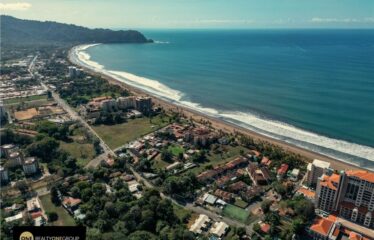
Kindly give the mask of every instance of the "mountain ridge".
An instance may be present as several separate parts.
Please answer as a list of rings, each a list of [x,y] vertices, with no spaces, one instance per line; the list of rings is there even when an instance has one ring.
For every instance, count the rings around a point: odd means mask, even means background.
[[[0,15],[1,35],[0,34],[1,41],[1,45],[21,45],[44,44],[66,44],[99,43],[146,43],[153,42],[153,40],[147,39],[141,32],[134,30],[114,30],[99,28],[95,28],[93,29],[72,24],[68,24],[51,21],[43,21],[19,19],[8,15]]]

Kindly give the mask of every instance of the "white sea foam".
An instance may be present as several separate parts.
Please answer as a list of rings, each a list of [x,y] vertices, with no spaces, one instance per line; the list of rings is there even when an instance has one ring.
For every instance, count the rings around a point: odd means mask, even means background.
[[[81,64],[93,70],[109,75],[118,80],[126,83],[132,86],[140,88],[152,94],[193,110],[198,111],[213,117],[218,117],[227,121],[258,132],[261,134],[291,143],[307,149],[351,163],[356,164],[361,159],[365,159],[370,160],[364,166],[374,170],[374,148],[331,138],[297,128],[289,124],[260,117],[252,113],[240,112],[235,112],[221,111],[216,109],[204,107],[200,104],[185,100],[184,94],[163,84],[156,80],[150,79],[121,71],[113,71],[107,70],[101,65],[91,60],[89,55],[83,51],[93,45],[83,45],[75,48],[74,54],[76,63]]]
[[[170,44],[170,42],[168,41],[159,41],[155,40],[154,43],[159,44]]]

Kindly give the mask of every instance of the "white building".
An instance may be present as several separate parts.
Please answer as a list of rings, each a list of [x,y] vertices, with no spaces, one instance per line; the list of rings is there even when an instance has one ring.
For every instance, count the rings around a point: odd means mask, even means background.
[[[36,173],[37,171],[38,173],[38,162],[36,158],[34,157],[29,157],[27,158],[26,158],[22,166],[23,166],[23,169],[26,175],[31,175]]]
[[[299,177],[300,173],[300,170],[295,168],[291,171],[290,178],[292,181],[297,181]]]
[[[17,149],[17,147],[13,144],[4,144],[6,145],[2,145],[1,148],[2,154],[5,155],[6,158],[9,158],[10,153],[11,153]]]
[[[191,226],[189,230],[194,233],[199,234],[201,234],[204,229],[207,229],[208,225],[209,224],[211,220],[208,216],[204,214],[200,214],[199,216]]]
[[[11,222],[19,220],[23,220],[24,215],[23,212],[21,212],[16,215],[9,217],[5,218],[5,222]]]
[[[215,235],[220,238],[225,235],[227,231],[229,228],[229,226],[224,222],[215,222],[210,230],[210,234],[211,233]]]
[[[17,166],[21,166],[23,161],[23,157],[21,153],[17,151],[15,151],[9,154],[9,162],[8,160],[9,166],[13,167]]]
[[[320,177],[328,171],[330,167],[330,163],[316,159],[314,159],[313,162],[308,164],[307,169],[307,182],[309,186],[314,186],[317,184],[318,180],[319,176]]]
[[[135,108],[135,98],[134,96],[131,96],[127,97],[121,97],[117,98],[117,105],[119,109],[124,110],[130,108]]]

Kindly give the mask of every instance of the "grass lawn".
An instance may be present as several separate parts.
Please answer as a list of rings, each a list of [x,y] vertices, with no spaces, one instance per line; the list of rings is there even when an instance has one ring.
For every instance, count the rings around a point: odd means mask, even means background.
[[[44,212],[56,212],[58,215],[58,220],[52,223],[51,224],[51,225],[58,226],[76,226],[75,221],[72,216],[70,216],[66,210],[61,206],[56,206],[51,202],[51,198],[50,194],[48,194],[40,197],[43,209],[46,211]]]
[[[221,156],[221,154],[216,154],[211,151],[207,154],[207,159],[209,160],[202,164],[201,164],[197,167],[190,170],[194,173],[198,174],[204,171],[206,166],[210,165],[215,166],[220,165],[218,164],[223,164],[230,161],[234,159],[240,155],[240,151],[242,150],[245,152],[249,150],[244,147],[240,146],[233,147],[228,145],[229,146],[224,146],[225,150],[224,148]]]
[[[153,164],[154,168],[159,169],[164,169],[169,165],[172,163],[168,163],[162,160],[161,158],[161,154],[160,154],[153,160]]]
[[[234,205],[244,209],[245,208],[248,206],[248,203],[238,198],[234,200],[236,201],[235,202]]]
[[[248,221],[250,214],[249,212],[243,209],[230,204],[227,204],[223,210],[222,212],[224,216],[226,216],[230,218],[235,219],[241,222],[246,224]]]
[[[23,102],[33,101],[38,100],[47,100],[47,96],[45,95],[34,95],[36,96],[23,97],[8,99],[4,100],[4,104],[7,105],[11,104],[15,104]]]
[[[177,205],[173,204],[173,207],[175,215],[176,215],[181,222],[183,222],[183,220],[187,220],[188,221],[187,217],[189,218],[192,214],[192,212],[181,207]]]
[[[64,150],[70,154],[75,158],[77,159],[77,164],[81,166],[84,166],[91,160],[96,156],[95,150],[93,146],[94,145],[89,143],[85,143],[69,142],[69,143],[62,141],[60,141],[60,148]]]
[[[93,126],[94,130],[100,135],[110,148],[114,149],[134,140],[140,137],[150,133],[169,124],[169,119],[164,117],[163,122],[160,117],[161,116],[157,116],[152,118],[152,123],[149,118],[145,117],[133,119],[129,119],[128,122],[112,125],[103,125]]]
[[[183,147],[181,147],[177,145],[171,145],[171,147],[170,145],[168,149],[174,156],[178,157],[180,153],[184,153],[184,151]]]

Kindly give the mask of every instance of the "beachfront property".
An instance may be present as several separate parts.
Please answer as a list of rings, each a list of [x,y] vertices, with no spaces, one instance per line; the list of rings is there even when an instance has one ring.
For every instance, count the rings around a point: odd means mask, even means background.
[[[318,181],[319,176],[320,177],[328,171],[329,171],[330,167],[330,163],[325,161],[317,160],[319,159],[314,159],[313,162],[308,164],[307,167],[307,182],[308,186],[310,186],[315,187]]]
[[[343,171],[339,173],[325,174],[320,177],[317,186],[315,204],[316,208],[324,212],[331,213],[336,212],[338,216],[374,230],[374,173],[362,170],[349,170],[347,171]]]
[[[105,96],[101,97],[97,97],[92,99],[85,105],[80,105],[79,110],[80,115],[81,115],[87,119],[91,119],[98,118],[102,115],[113,114],[121,114],[121,112],[126,110],[133,109],[133,111],[128,113],[128,117],[134,116],[137,117],[141,116],[142,113],[148,115],[152,110],[152,101],[150,97],[133,97],[135,96],[121,97],[114,99],[109,96]]]
[[[74,66],[69,66],[68,69],[68,76],[69,78],[73,78],[81,76],[83,72],[82,70]]]

